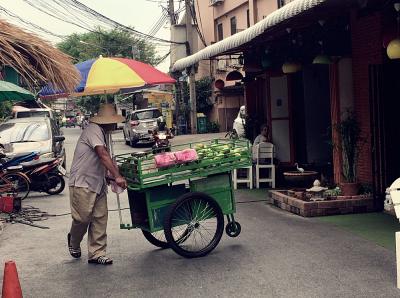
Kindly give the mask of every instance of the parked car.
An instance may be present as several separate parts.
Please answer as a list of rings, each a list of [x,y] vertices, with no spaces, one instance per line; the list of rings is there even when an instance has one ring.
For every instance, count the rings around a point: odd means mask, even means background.
[[[14,118],[43,117],[48,117],[54,120],[56,120],[56,116],[53,110],[52,109],[40,108],[32,108],[32,109],[16,111],[15,114]]]
[[[65,155],[65,150],[63,142],[65,139],[55,121],[47,117],[31,117],[29,118],[20,118],[7,120],[7,121],[0,124],[0,134],[1,142],[6,145],[9,153],[20,153],[39,152],[41,158],[62,158],[64,169],[66,164]]]
[[[163,120],[162,114],[159,109],[155,108],[147,108],[133,111],[127,115],[126,120],[124,124],[123,132],[126,144],[133,146],[140,142],[145,143],[153,143],[154,141],[152,134],[149,133],[149,130],[153,130],[157,128],[161,125],[165,125],[164,118]]]

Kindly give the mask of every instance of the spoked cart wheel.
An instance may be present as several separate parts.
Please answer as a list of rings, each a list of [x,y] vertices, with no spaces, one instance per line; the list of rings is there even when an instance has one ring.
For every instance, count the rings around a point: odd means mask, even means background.
[[[165,236],[171,248],[178,254],[187,258],[193,258],[205,256],[213,250],[218,244],[222,236],[224,229],[224,219],[222,211],[220,207],[214,199],[204,193],[198,192],[190,192],[180,197],[171,207],[165,216],[164,225]]]
[[[160,248],[165,249],[170,247],[167,241],[166,240],[165,235],[163,230],[151,233],[151,232],[144,230],[142,230],[142,232],[145,238],[152,244]]]

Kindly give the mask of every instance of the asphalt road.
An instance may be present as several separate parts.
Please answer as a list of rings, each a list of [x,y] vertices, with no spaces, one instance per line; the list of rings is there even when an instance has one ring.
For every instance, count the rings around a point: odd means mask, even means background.
[[[46,230],[19,224],[8,225],[0,235],[0,261],[16,260],[24,297],[256,297],[400,297],[400,292],[395,287],[395,256],[393,252],[330,225],[321,223],[314,219],[307,219],[281,211],[263,202],[245,202],[258,197],[267,197],[267,192],[237,191],[236,196],[238,202],[236,219],[242,224],[242,234],[236,239],[224,235],[218,247],[209,256],[198,259],[184,259],[170,250],[160,250],[149,244],[138,230],[129,231],[119,230],[118,212],[110,211],[108,234],[108,253],[114,260],[114,265],[106,267],[88,265],[86,259],[86,244],[83,242],[83,257],[79,260],[72,259],[69,255],[66,244],[66,235],[69,229],[71,220],[69,215],[51,218],[40,223],[51,228]],[[69,213],[68,189],[63,194],[53,197],[37,194],[24,201],[25,205],[32,205],[52,214]],[[65,130],[68,164],[70,164],[74,147],[80,130],[71,128]],[[133,150],[120,141],[115,141],[116,152],[128,152]],[[184,142],[190,139],[198,139],[199,135],[176,138],[173,142]],[[116,209],[116,201],[112,194],[108,197],[109,209]],[[122,197],[123,208],[128,206],[125,193]],[[129,213],[124,212],[124,219],[128,219]],[[0,269],[0,279],[4,274]]]

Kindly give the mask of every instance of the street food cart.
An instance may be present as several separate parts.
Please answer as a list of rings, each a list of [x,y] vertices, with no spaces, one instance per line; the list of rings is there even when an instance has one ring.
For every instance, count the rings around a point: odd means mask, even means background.
[[[116,160],[122,173],[127,179],[131,220],[130,224],[121,223],[121,229],[141,229],[146,239],[152,244],[162,248],[171,248],[178,254],[184,257],[191,258],[204,256],[211,252],[218,244],[223,234],[224,228],[224,215],[227,219],[226,232],[231,237],[237,237],[241,230],[240,224],[235,220],[234,215],[236,209],[231,177],[231,171],[236,168],[248,167],[251,163],[250,145],[247,140],[216,139],[205,142],[196,142],[182,145],[172,146],[172,152],[158,154],[146,153],[117,155]],[[190,161],[179,161],[179,155],[186,152],[195,153],[195,158]],[[157,160],[160,156],[167,159],[171,157],[170,163],[163,167],[157,166]],[[174,161],[173,154],[178,157]]]

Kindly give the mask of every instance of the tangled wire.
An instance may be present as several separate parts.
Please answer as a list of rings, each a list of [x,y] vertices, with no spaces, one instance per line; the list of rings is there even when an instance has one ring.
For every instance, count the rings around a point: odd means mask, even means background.
[[[54,215],[51,215],[46,212],[42,211],[38,208],[31,206],[27,206],[22,208],[19,212],[5,213],[0,213],[0,223],[9,223],[13,224],[18,223],[24,224],[43,229],[49,229],[49,227],[37,224],[36,222],[43,221]]]

